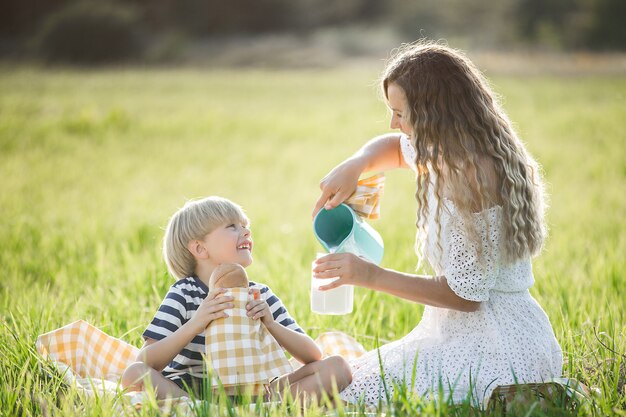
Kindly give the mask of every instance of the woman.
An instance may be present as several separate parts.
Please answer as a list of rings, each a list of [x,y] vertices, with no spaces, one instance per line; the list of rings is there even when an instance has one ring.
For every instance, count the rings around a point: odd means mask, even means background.
[[[354,403],[362,400],[369,405],[377,405],[393,392],[395,384],[404,384],[424,396],[440,390],[455,403],[470,398],[473,402],[486,400],[495,386],[520,382],[539,382],[561,374],[562,353],[547,316],[528,291],[534,282],[530,258],[540,252],[545,235],[543,187],[538,167],[517,136],[483,76],[467,58],[451,48],[431,43],[420,43],[402,47],[389,62],[383,74],[381,86],[392,115],[390,127],[402,133],[376,137],[331,171],[321,182],[321,195],[313,211],[333,208],[350,196],[362,172],[398,168],[412,168],[416,172],[417,226],[417,249],[419,260],[427,259],[435,272],[435,276],[413,275],[382,268],[350,254],[331,254],[318,260],[314,272],[317,278],[340,277],[322,290],[349,284],[384,292],[425,305],[422,321],[408,335],[352,362],[353,381],[341,394],[342,399]]]

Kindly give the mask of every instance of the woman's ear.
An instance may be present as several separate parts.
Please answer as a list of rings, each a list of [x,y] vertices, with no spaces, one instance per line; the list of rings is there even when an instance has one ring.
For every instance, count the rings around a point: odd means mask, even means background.
[[[192,240],[188,242],[187,248],[194,257],[198,259],[208,259],[209,255],[208,251],[203,242],[199,240]]]

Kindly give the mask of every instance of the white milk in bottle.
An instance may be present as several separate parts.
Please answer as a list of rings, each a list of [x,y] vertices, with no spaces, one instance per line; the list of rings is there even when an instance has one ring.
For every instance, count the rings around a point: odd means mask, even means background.
[[[353,298],[354,288],[350,285],[344,285],[331,290],[321,291],[318,287],[326,285],[336,280],[338,278],[318,279],[312,276],[311,283],[311,310],[316,313],[321,314],[327,314],[338,315],[351,313],[353,309]],[[317,258],[325,256],[327,254],[318,253]],[[313,262],[312,269],[315,267],[315,262]]]

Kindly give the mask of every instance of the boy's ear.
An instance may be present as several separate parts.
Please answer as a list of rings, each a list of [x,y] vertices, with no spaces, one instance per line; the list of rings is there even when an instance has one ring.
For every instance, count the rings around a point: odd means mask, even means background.
[[[207,250],[205,246],[202,241],[196,240],[191,240],[190,242],[189,240],[187,247],[190,252],[195,258],[202,259],[208,259],[209,255]]]

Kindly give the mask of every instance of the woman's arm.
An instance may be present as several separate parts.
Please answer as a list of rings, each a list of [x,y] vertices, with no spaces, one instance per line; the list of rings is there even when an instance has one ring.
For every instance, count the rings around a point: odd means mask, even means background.
[[[410,168],[406,164],[402,155],[400,144],[401,135],[396,133],[390,133],[375,137],[369,141],[350,158],[359,161],[362,167],[361,172],[376,171],[381,171],[398,168]]]
[[[475,301],[467,300],[454,293],[447,283],[446,277],[442,276],[430,277],[407,274],[382,268],[378,268],[379,270],[372,280],[369,288],[379,291],[383,291],[405,299],[423,304],[466,312],[473,312],[478,310],[481,303]]]
[[[334,168],[331,172],[324,177],[320,183],[322,193],[313,210],[313,217],[323,206],[327,209],[332,209],[347,199],[355,190],[359,176],[364,172],[386,170],[403,167],[408,168],[401,154],[400,141],[401,136],[397,134],[386,134],[374,138],[369,141],[353,155]]]
[[[344,253],[340,254],[331,254],[317,260],[317,265],[313,270],[315,278],[323,278],[340,277],[335,282],[319,288],[323,290],[334,288],[341,285],[356,285],[391,294],[405,299],[423,304],[466,312],[473,312],[479,309],[481,303],[464,299],[453,292],[444,276],[432,277],[412,275],[382,268],[352,254]]]
[[[320,360],[322,357],[322,352],[318,346],[309,336],[287,328],[276,322],[272,321],[270,324],[266,326],[272,335],[284,349],[285,349],[295,358],[302,363],[306,364]]]

